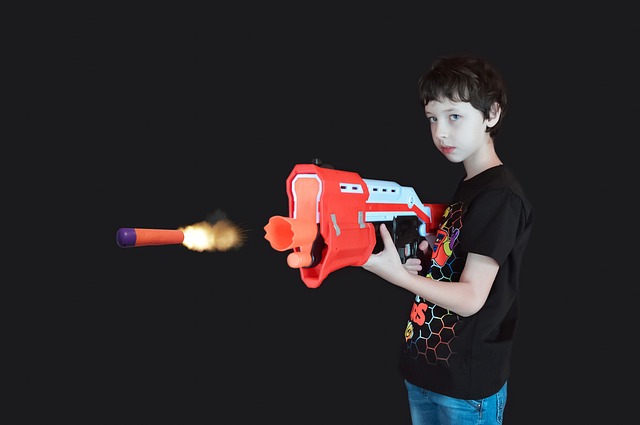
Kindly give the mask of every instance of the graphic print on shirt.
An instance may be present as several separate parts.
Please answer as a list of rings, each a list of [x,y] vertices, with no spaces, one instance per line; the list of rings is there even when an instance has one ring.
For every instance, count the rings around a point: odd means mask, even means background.
[[[459,320],[459,316],[416,295],[404,336],[406,344],[405,351],[410,353],[414,359],[422,358],[430,365],[447,364],[450,357],[455,354],[452,343],[456,336],[456,325]],[[449,206],[445,211],[436,235],[429,271],[426,276],[438,281],[455,282],[459,280],[459,275],[462,270],[454,249],[458,243],[458,238],[462,225],[463,203],[457,203]]]

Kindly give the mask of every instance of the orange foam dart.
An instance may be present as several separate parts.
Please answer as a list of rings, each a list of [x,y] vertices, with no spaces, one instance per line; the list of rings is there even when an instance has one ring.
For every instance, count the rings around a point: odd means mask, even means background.
[[[136,228],[122,228],[117,231],[116,240],[117,244],[121,247],[134,247],[154,245],[160,245],[181,244],[184,240],[184,233],[182,230],[160,229]]]
[[[296,196],[295,211],[293,211],[294,218],[278,216],[272,216],[264,229],[266,233],[265,237],[270,243],[273,248],[279,251],[294,249],[287,257],[287,263],[292,268],[300,268],[310,266],[313,260],[311,254],[312,245],[317,236],[318,228],[316,219],[317,215],[317,202],[320,189],[319,181],[315,178],[298,177],[294,183]]]

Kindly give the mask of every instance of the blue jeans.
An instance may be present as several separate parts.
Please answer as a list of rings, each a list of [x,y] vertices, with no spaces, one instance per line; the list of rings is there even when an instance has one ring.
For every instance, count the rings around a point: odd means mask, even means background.
[[[407,390],[412,422],[413,425],[498,425],[502,424],[507,397],[507,383],[495,394],[486,398],[478,400],[468,400],[453,398],[429,391],[414,385],[405,380]]]

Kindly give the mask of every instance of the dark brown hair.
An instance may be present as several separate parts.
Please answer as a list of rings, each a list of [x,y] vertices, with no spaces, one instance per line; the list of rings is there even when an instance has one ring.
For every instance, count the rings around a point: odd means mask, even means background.
[[[433,100],[441,101],[447,99],[456,102],[468,102],[476,109],[481,112],[485,119],[489,118],[492,105],[496,102],[501,107],[501,113],[498,122],[492,127],[487,129],[493,139],[497,135],[507,111],[507,97],[505,83],[500,73],[484,59],[467,55],[439,57],[432,65],[419,79],[418,85],[419,97],[423,106]]]

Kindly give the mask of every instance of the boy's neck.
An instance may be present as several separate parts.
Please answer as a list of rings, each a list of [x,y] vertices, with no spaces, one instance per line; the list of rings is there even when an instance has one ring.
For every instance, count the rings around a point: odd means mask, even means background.
[[[494,151],[492,151],[491,154],[479,161],[473,161],[473,163],[470,161],[465,161],[464,165],[466,176],[463,180],[468,180],[485,171],[491,168],[498,166],[503,165],[502,161],[500,159]]]

